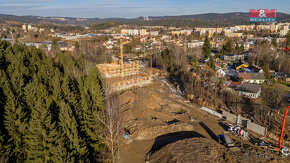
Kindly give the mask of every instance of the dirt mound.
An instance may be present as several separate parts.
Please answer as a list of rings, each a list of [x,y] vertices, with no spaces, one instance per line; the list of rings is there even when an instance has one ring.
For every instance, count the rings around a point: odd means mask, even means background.
[[[203,137],[197,137],[192,138],[188,137],[187,138],[181,137],[181,139],[175,138],[176,141],[167,142],[167,144],[163,144],[160,149],[160,145],[147,153],[146,161],[152,163],[166,162],[170,163],[175,162],[189,163],[200,162],[284,162],[287,160],[281,160],[281,158],[270,153],[264,151],[260,151],[246,144],[240,145],[236,144],[238,147],[227,148],[224,146],[209,138]],[[153,148],[156,143],[156,141],[153,145]]]
[[[148,128],[141,129],[133,134],[136,140],[146,140],[153,139],[157,136],[158,136],[169,133],[173,132],[182,131],[191,131],[194,129],[193,125],[190,125],[186,123],[172,123],[174,124],[166,125],[168,124],[157,126],[155,126]]]
[[[221,146],[214,141],[207,138],[189,138],[191,139],[186,139],[178,141],[174,143],[169,144],[153,154],[149,157],[149,163],[170,162],[180,162],[184,163],[203,162],[225,162],[223,155],[225,148]]]

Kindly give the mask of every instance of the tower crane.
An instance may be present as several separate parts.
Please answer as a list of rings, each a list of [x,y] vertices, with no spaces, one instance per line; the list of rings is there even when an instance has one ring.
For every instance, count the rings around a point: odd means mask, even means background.
[[[131,42],[126,40],[125,43],[121,37],[120,42],[120,46],[121,60],[121,77],[122,77],[126,76],[124,74],[124,70],[123,55],[123,45],[130,43]]]

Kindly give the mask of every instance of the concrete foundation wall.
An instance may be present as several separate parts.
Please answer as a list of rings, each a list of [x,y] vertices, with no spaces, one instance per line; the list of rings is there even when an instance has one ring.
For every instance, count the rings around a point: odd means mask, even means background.
[[[265,136],[266,134],[266,128],[256,124],[249,121],[248,121],[247,125],[247,129],[251,130],[261,135]]]
[[[265,127],[259,125],[252,122],[248,119],[239,115],[240,116],[237,116],[226,111],[223,111],[223,118],[224,118],[228,121],[234,124],[238,124],[247,128],[248,129],[253,131],[261,135],[266,136],[267,130]]]
[[[223,117],[228,121],[235,124],[237,121],[237,116],[226,111],[223,111]]]
[[[250,120],[246,118],[239,115],[238,116],[237,124],[241,125],[245,127],[247,127],[247,123],[251,121]]]

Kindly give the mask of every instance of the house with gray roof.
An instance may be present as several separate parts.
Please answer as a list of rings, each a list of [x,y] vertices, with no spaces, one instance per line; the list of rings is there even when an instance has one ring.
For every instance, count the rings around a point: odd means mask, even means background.
[[[259,97],[261,93],[261,85],[248,83],[242,83],[239,88],[239,95],[245,97],[252,99],[255,99]]]
[[[227,54],[229,55],[225,55],[220,58],[221,59],[225,61],[231,61],[242,60],[243,61],[245,57],[245,54],[237,54],[239,55],[231,54]]]

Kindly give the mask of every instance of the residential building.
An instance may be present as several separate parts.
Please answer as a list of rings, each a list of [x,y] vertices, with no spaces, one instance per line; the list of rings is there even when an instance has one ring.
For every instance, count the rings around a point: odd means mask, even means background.
[[[221,56],[221,59],[225,61],[233,61],[240,60],[244,60],[245,56],[244,54],[235,55],[233,54],[229,54],[227,55]]]
[[[203,46],[204,42],[202,41],[194,40],[190,43],[188,43],[188,48],[192,48],[199,47]]]
[[[184,34],[184,32],[182,31],[171,31],[172,36],[179,36]]]
[[[27,28],[25,24],[24,25],[23,23],[22,28],[23,31],[27,31]]]
[[[218,69],[216,73],[217,75],[217,77],[225,77],[226,76],[226,72],[222,69],[220,69],[222,68]]]
[[[27,30],[30,31],[32,30],[32,25],[30,24],[27,26]]]
[[[139,31],[137,29],[133,29],[132,31],[132,35],[137,36],[135,35],[139,35]]]
[[[158,36],[158,31],[151,31],[149,32],[150,36]]]
[[[146,30],[147,29],[143,29],[139,30],[139,32],[140,36],[146,36],[148,34]]]
[[[276,80],[288,82],[290,82],[290,74],[289,73],[281,72],[271,72],[272,79],[273,78]]]
[[[249,65],[244,63],[244,62],[239,61],[239,62],[235,64],[236,71],[237,70],[239,70],[243,68],[244,69],[248,67],[249,67]]]
[[[243,35],[243,33],[227,33],[229,32],[225,33],[225,36],[228,37],[242,37]]]
[[[195,29],[196,33],[198,31],[200,32],[200,36],[201,35],[208,33],[211,37],[214,33],[220,33],[224,30],[221,28],[197,28]]]
[[[257,84],[246,83],[242,83],[239,88],[239,95],[242,96],[252,99],[255,99],[259,97],[261,93],[261,86]]]
[[[121,34],[128,34],[128,29],[122,29],[121,32]]]
[[[242,83],[251,83],[260,84],[265,82],[265,78],[264,73],[238,73],[238,77],[241,78],[242,78]]]

